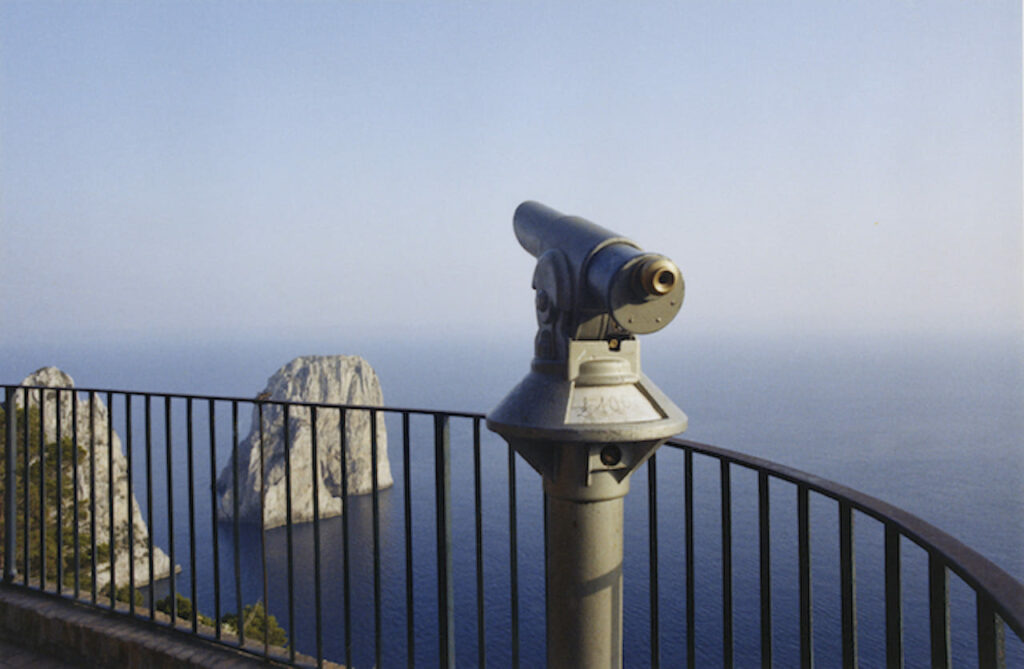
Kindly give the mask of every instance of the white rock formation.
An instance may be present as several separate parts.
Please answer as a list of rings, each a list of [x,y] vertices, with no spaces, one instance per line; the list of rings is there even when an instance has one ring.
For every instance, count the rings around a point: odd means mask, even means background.
[[[242,522],[259,523],[262,480],[264,528],[286,525],[287,511],[285,459],[284,405],[273,402],[280,401],[367,406],[383,406],[383,398],[378,378],[369,363],[357,356],[299,356],[271,376],[264,391],[258,396],[262,401],[262,463],[260,413],[254,409],[250,433],[239,445],[239,518]],[[345,466],[348,495],[372,493],[371,412],[365,410],[317,408],[316,443],[318,456],[314,474],[312,452],[313,430],[310,407],[293,407],[288,408],[292,523],[307,522],[313,519],[313,495],[315,475],[320,518],[342,514],[342,458],[341,419],[344,412]],[[386,432],[383,414],[378,414],[376,422],[378,487],[383,489],[393,484],[387,453]],[[230,460],[218,477],[219,512],[222,519],[233,518],[233,487],[232,470]]]
[[[133,529],[134,580],[138,588],[149,584],[148,530],[134,492],[128,490],[127,462],[118,434],[111,430],[112,439],[108,440],[108,411],[100,396],[94,395],[92,431],[90,431],[90,414],[89,399],[74,392],[59,392],[52,390],[31,390],[27,392],[29,408],[39,407],[41,392],[44,396],[41,422],[47,444],[57,440],[57,417],[59,409],[62,439],[73,439],[73,400],[77,405],[77,436],[79,449],[78,474],[78,498],[82,518],[79,522],[80,531],[86,537],[90,527],[90,470],[93,460],[90,456],[90,440],[95,439],[95,526],[97,546],[110,543],[110,486],[112,481],[114,492],[113,500],[115,544],[114,575],[118,588],[129,584],[128,519],[129,494]],[[53,366],[40,369],[24,379],[20,385],[62,388],[74,388],[74,382],[68,374]],[[170,576],[170,560],[163,550],[153,546],[154,581]],[[97,563],[97,587],[100,591],[110,580],[110,562]],[[18,408],[24,407],[24,391],[17,391],[15,401]]]

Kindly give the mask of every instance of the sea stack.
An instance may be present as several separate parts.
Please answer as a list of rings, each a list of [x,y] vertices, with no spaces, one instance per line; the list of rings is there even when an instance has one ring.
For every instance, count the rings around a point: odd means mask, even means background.
[[[359,356],[301,356],[280,368],[268,381],[265,390],[257,396],[261,403],[254,409],[249,435],[239,444],[237,481],[239,521],[259,524],[261,505],[265,529],[286,525],[287,513],[285,458],[285,405],[276,402],[301,402],[378,407],[383,405],[382,391],[376,374],[368,362]],[[313,502],[314,480],[321,519],[342,514],[342,426],[344,430],[344,469],[348,495],[371,493],[373,489],[371,411],[352,409],[317,408],[316,440],[317,460],[315,468],[312,455],[313,441],[312,411],[309,407],[289,406],[288,411],[288,446],[291,483],[291,521],[295,523],[312,521],[314,515]],[[383,489],[393,484],[387,452],[386,432],[383,415],[376,418],[377,488]],[[230,459],[217,480],[220,519],[234,518],[232,465]]]
[[[94,482],[95,526],[95,539],[97,546],[110,543],[110,500],[113,499],[114,548],[114,577],[119,588],[129,584],[129,560],[134,561],[134,576],[136,588],[149,584],[149,529],[144,520],[134,491],[129,491],[127,463],[117,431],[108,430],[109,411],[98,395],[94,395],[92,409],[93,422],[91,428],[89,399],[80,397],[75,392],[60,392],[53,390],[28,390],[27,394],[28,408],[39,408],[41,393],[43,408],[40,421],[46,443],[72,439],[77,430],[79,453],[77,467],[77,491],[80,512],[79,525],[80,532],[87,532],[90,526],[88,514],[94,505],[90,500],[90,482]],[[22,381],[21,386],[40,386],[56,388],[74,388],[74,380],[60,369],[51,366],[39,369]],[[170,577],[170,559],[159,547],[153,546],[154,581]],[[110,582],[112,565],[106,561],[97,564],[96,585],[100,591]],[[130,503],[133,546],[131,552],[127,552],[129,505]],[[16,408],[24,408],[25,391],[18,391],[15,396]],[[51,509],[50,522],[55,522],[56,509]],[[89,476],[93,461],[95,465],[95,478]],[[57,434],[58,412],[60,417],[61,435]],[[69,469],[74,466],[74,462],[63,464]],[[91,443],[95,445],[95,453],[90,453]],[[112,483],[114,494],[109,495]]]

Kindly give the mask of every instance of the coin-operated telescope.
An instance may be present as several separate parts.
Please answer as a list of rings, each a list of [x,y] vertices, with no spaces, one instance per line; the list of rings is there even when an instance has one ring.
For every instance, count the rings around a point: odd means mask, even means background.
[[[622,655],[622,563],[623,499],[629,489],[629,476],[668,438],[687,429],[687,416],[641,373],[638,335],[659,331],[675,317],[683,301],[684,284],[678,267],[665,256],[642,251],[634,242],[581,218],[568,216],[535,202],[524,202],[514,213],[514,229],[520,244],[538,260],[533,277],[538,325],[531,371],[487,416],[487,427],[500,435],[542,475],[547,504],[547,576],[548,666],[553,667],[621,667]]]

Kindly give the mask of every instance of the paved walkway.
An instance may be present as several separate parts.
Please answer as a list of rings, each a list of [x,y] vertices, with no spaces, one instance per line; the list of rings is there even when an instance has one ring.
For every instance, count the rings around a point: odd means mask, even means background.
[[[0,638],[0,669],[30,667],[38,669],[69,669],[76,666],[55,658],[41,654],[35,651],[24,649]]]

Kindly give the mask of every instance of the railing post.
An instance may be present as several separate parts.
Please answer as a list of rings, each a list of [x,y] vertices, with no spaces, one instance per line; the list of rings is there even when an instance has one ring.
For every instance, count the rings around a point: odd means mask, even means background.
[[[949,576],[943,559],[936,552],[930,552],[928,559],[929,621],[931,656],[931,666],[935,669],[946,669],[951,666],[950,602],[949,595]]]
[[[5,390],[5,450],[6,464],[4,488],[4,512],[5,532],[4,555],[4,581],[11,584],[17,575],[15,552],[16,548],[16,436],[17,418],[15,404],[15,388],[8,386]]]
[[[448,415],[434,415],[435,456],[435,489],[438,585],[438,608],[439,662],[441,667],[455,667],[455,650],[453,567],[451,552],[452,540],[451,518],[450,461],[450,429]]]

